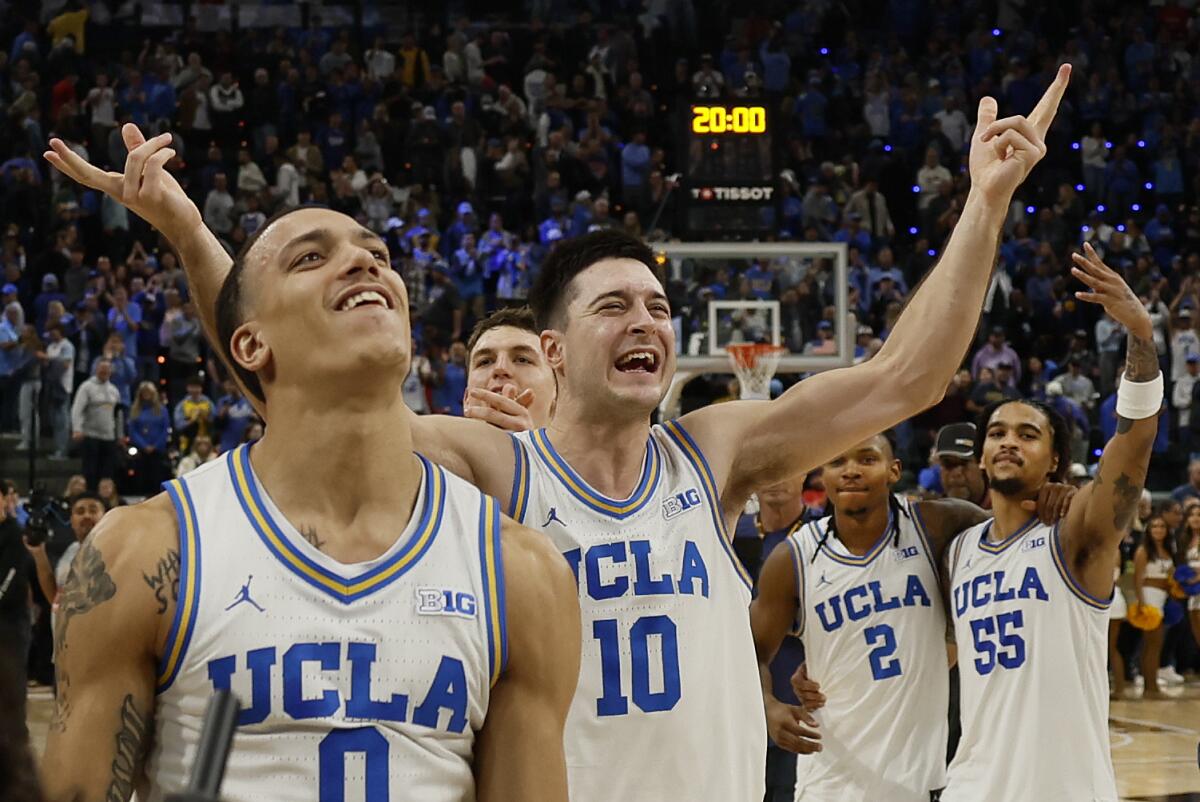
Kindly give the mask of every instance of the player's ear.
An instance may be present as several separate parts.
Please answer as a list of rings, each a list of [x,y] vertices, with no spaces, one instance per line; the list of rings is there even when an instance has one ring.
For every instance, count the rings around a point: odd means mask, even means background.
[[[256,323],[248,321],[237,328],[231,338],[230,349],[233,358],[241,367],[252,372],[257,372],[264,369],[270,361],[271,351]]]
[[[888,481],[889,485],[898,483],[902,474],[902,462],[898,459],[893,459],[889,466]]]
[[[564,349],[561,332],[554,329],[549,329],[541,332],[540,339],[541,348],[549,366],[556,374],[564,362]]]

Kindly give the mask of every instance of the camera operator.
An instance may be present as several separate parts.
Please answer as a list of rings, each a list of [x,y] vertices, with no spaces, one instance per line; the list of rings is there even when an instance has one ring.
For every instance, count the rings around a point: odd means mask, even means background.
[[[22,529],[17,518],[18,495],[14,483],[4,479],[0,484],[0,558],[0,645],[0,709],[15,710],[22,723],[25,718],[24,711],[27,661],[31,642],[31,624],[29,596],[30,559],[22,544]]]
[[[25,537],[26,546],[34,560],[39,585],[47,600],[54,604],[60,587],[66,583],[72,562],[82,542],[101,519],[107,510],[98,494],[89,490],[74,496],[70,502],[70,527],[76,540],[55,561],[48,555],[45,542],[48,531],[46,525],[36,530],[33,525],[36,510],[31,509],[31,525],[27,527]]]

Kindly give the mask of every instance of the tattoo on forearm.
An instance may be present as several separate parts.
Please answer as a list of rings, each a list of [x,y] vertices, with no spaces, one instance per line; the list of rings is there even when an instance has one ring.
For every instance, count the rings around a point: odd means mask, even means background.
[[[300,526],[299,530],[304,539],[308,542],[315,548],[321,550],[326,542],[320,539],[317,532],[313,526]]]
[[[115,754],[111,767],[111,781],[105,798],[106,802],[128,802],[141,769],[145,749],[149,718],[137,709],[132,695],[126,695],[121,710],[121,727],[115,737]]]
[[[1130,335],[1128,343],[1125,375],[1130,381],[1140,382],[1151,381],[1159,372],[1159,367],[1157,351],[1153,340]]]
[[[1125,379],[1136,382],[1152,381],[1159,372],[1158,354],[1153,340],[1131,335],[1128,340]],[[1134,422],[1118,415],[1117,428],[1117,434],[1128,433]]]
[[[67,581],[61,589],[58,598],[58,617],[56,621],[53,646],[57,675],[57,693],[54,713],[50,726],[60,733],[65,727],[70,710],[69,690],[70,680],[64,666],[67,633],[71,620],[76,616],[86,613],[115,596],[116,586],[108,572],[100,551],[85,539],[72,564]]]
[[[1128,474],[1122,472],[1115,481],[1113,493],[1113,509],[1114,515],[1113,526],[1116,531],[1124,531],[1130,526],[1141,496],[1141,486],[1139,482],[1134,482]]]
[[[177,602],[179,597],[180,555],[177,550],[171,549],[158,563],[153,576],[143,572],[143,579],[154,592],[158,605],[157,613],[161,615],[167,611],[170,603]]]

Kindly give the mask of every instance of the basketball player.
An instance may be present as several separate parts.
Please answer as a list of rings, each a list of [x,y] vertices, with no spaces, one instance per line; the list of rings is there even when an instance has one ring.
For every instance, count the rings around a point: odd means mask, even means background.
[[[1056,528],[1037,523],[1021,506],[1051,477],[1062,477],[1070,465],[1068,428],[1057,412],[1034,401],[1004,401],[982,413],[975,448],[990,485],[995,520],[965,530],[947,551],[951,608],[961,667],[963,732],[942,799],[948,802],[1001,802],[1023,800],[1114,800],[1118,798],[1109,749],[1106,656],[1109,604],[1113,594],[1113,566],[1117,549],[1136,511],[1151,452],[1163,393],[1150,316],[1126,283],[1085,244],[1083,255],[1074,254],[1073,274],[1089,287],[1075,295],[1079,300],[1098,304],[1128,331],[1126,370],[1117,395],[1118,430],[1105,447],[1095,480],[1077,493],[1065,518]]]
[[[58,700],[42,768],[49,800],[128,800],[136,787],[140,799],[159,800],[184,787],[195,755],[205,703],[215,689],[232,688],[244,702],[221,796],[231,801],[365,798],[371,800],[567,800],[562,734],[579,667],[579,615],[573,577],[544,537],[501,517],[495,500],[415,453],[399,387],[411,359],[407,294],[380,238],[342,213],[300,208],[273,219],[247,244],[223,286],[218,326],[225,355],[271,420],[264,438],[167,485],[167,492],[139,505],[113,510],[82,546],[60,600]]]
[[[870,437],[826,464],[821,472],[833,514],[795,529],[765,563],[751,615],[770,736],[783,748],[810,756],[797,761],[795,799],[833,802],[884,799],[894,802],[928,802],[931,793],[944,787],[949,693],[945,617],[936,567],[947,542],[965,527],[986,520],[987,512],[958,498],[910,502],[890,492],[902,473],[891,432]],[[818,682],[826,701],[820,710],[804,709],[779,701],[769,667],[786,636],[794,631],[804,644],[807,675]],[[1028,508],[1040,508],[1051,522],[1065,510],[1072,487],[1047,484],[1039,502],[1025,501]]]
[[[697,410],[679,421],[651,428],[650,419],[673,379],[676,353],[671,313],[653,254],[641,241],[604,230],[561,244],[543,264],[531,298],[545,356],[558,381],[556,408],[550,427],[512,436],[477,421],[426,415],[411,422],[416,448],[503,502],[513,517],[540,527],[566,557],[579,583],[585,635],[581,673],[565,737],[572,800],[718,799],[739,802],[762,799],[766,735],[748,618],[749,586],[731,551],[728,529],[752,491],[822,463],[850,445],[935,403],[970,343],[985,293],[1000,228],[1015,189],[1045,153],[1044,138],[1069,80],[1065,65],[1030,117],[997,118],[995,100],[982,100],[970,160],[973,185],[959,224],[939,261],[875,359],[854,367],[813,376],[771,402],[735,402]],[[93,169],[56,140],[48,159],[71,176],[112,195],[160,229],[179,248],[192,285],[208,314],[229,261],[173,178],[147,159],[170,143],[161,137],[139,144],[140,134],[126,127],[126,142],[133,146],[123,175]]]
[[[464,397],[464,416],[483,420],[507,431],[518,432],[542,427],[549,423],[556,395],[555,379],[541,351],[539,332],[535,325],[532,312],[526,307],[499,309],[477,323],[468,342],[468,365],[467,392]]]

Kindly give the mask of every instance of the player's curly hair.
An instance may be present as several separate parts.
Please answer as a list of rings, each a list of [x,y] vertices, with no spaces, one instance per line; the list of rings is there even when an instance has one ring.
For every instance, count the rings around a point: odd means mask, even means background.
[[[1009,404],[1023,404],[1039,411],[1045,416],[1050,424],[1053,450],[1058,458],[1057,468],[1049,475],[1050,481],[1063,482],[1072,463],[1070,443],[1071,439],[1071,427],[1065,417],[1053,407],[1035,399],[1020,398],[1018,399],[1003,399],[989,405],[978,415],[974,445],[974,453],[977,461],[982,460],[983,448],[989,424],[996,412],[1002,407]]]

